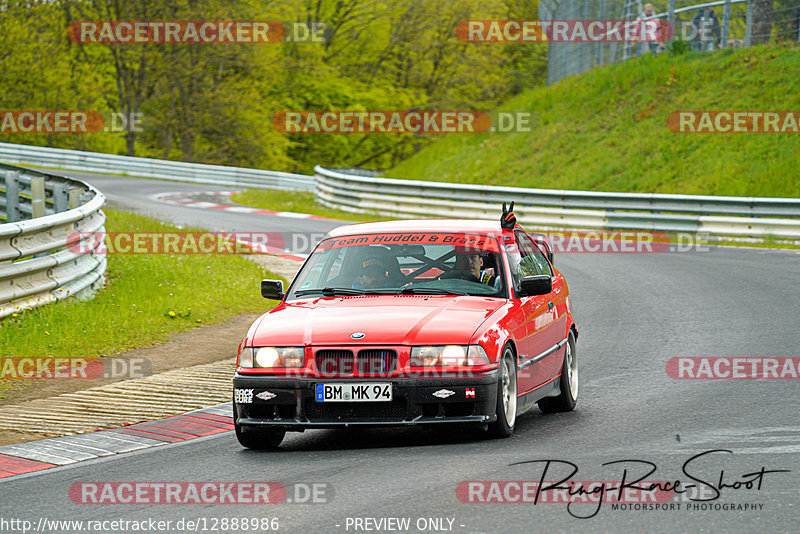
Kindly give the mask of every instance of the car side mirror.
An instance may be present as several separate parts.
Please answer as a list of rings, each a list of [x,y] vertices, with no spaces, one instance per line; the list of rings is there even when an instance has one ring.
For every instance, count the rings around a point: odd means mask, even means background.
[[[282,300],[284,295],[284,288],[282,280],[273,280],[265,279],[261,281],[261,293],[263,298],[277,300]]]
[[[534,276],[524,277],[521,282],[521,286],[520,297],[530,296],[543,295],[552,293],[552,277],[548,275],[538,275]]]

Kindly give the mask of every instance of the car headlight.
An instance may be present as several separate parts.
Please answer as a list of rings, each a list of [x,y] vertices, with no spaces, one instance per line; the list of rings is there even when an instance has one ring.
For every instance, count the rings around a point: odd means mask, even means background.
[[[486,365],[490,363],[485,351],[480,345],[470,345],[466,346],[458,345],[444,345],[440,346],[425,346],[411,347],[410,365],[413,367],[432,367],[439,366],[443,367],[452,366],[475,366]]]
[[[304,347],[246,347],[242,349],[239,359],[239,367],[252,368],[299,368],[304,366]]]

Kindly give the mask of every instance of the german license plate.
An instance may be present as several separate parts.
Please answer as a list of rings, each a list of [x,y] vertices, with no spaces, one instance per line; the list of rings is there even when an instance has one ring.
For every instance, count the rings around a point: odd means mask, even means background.
[[[392,400],[392,388],[390,383],[319,383],[315,385],[315,401],[322,402],[387,402]]]

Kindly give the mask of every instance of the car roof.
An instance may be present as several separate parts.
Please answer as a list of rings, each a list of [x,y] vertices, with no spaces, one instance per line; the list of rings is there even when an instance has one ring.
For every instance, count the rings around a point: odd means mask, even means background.
[[[329,232],[325,237],[338,237],[363,234],[409,232],[452,232],[456,233],[469,232],[486,235],[499,236],[503,234],[499,222],[491,220],[437,219],[419,219],[417,220],[401,220],[354,224],[337,227]]]

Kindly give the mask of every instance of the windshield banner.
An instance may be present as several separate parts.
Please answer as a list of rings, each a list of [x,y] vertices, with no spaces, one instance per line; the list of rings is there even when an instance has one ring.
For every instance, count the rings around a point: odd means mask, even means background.
[[[413,232],[411,233],[389,233],[347,236],[327,239],[321,243],[318,249],[320,251],[347,247],[375,245],[449,245],[455,247],[462,252],[499,252],[499,246],[496,239],[490,236],[474,234],[458,233],[435,233],[427,232],[421,233]]]

